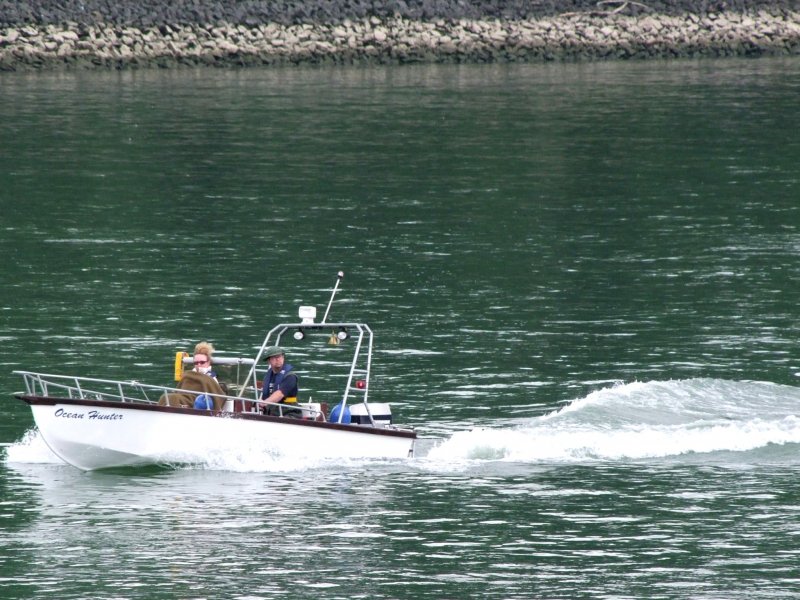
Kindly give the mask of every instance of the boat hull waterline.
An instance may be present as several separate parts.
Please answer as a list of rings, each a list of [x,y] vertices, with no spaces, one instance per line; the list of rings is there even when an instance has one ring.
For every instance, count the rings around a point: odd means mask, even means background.
[[[30,405],[35,422],[43,439],[53,453],[67,463],[84,471],[127,466],[198,464],[243,453],[260,452],[273,457],[344,459],[404,459],[413,456],[416,435],[413,431],[390,427],[380,428],[269,416],[253,413],[236,413],[198,410],[164,406],[23,395],[17,395],[19,399]]]

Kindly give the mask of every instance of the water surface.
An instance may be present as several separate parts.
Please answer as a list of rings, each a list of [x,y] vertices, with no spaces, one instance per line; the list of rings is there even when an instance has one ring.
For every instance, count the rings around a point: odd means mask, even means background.
[[[772,60],[625,63],[0,75],[0,244],[4,258],[0,294],[0,385],[5,395],[0,448],[0,595],[10,598],[446,598],[450,597],[767,598],[796,596],[797,467],[800,448],[797,331],[800,123],[800,62]],[[56,461],[37,434],[28,409],[11,396],[23,386],[14,368],[169,383],[174,353],[208,338],[223,352],[252,354],[274,322],[294,319],[299,304],[325,305],[338,269],[346,273],[333,315],[368,322],[377,334],[372,399],[391,402],[396,421],[413,425],[423,437],[417,459],[399,462],[308,463],[256,454],[212,457],[196,467],[83,474]]]

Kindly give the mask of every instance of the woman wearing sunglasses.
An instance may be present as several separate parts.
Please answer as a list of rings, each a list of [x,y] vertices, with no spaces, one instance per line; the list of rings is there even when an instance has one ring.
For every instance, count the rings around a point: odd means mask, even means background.
[[[211,359],[214,349],[211,343],[204,341],[197,344],[194,349],[193,366],[193,371],[206,375],[213,378],[216,382],[217,377],[211,366]]]
[[[203,341],[195,346],[193,358],[193,367],[191,371],[185,371],[177,387],[181,392],[176,391],[163,394],[159,401],[160,405],[174,406],[204,410],[222,410],[224,391],[217,379],[216,373],[212,369],[212,356],[214,349],[211,343]]]

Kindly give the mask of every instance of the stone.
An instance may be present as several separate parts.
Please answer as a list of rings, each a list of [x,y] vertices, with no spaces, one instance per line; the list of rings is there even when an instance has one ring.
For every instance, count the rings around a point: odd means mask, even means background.
[[[62,66],[175,66],[183,64],[245,65],[312,62],[332,64],[420,62],[464,62],[540,60],[586,60],[608,58],[745,55],[750,54],[800,54],[800,13],[784,0],[764,0],[758,10],[748,9],[745,0],[677,0],[648,2],[649,10],[634,6],[617,13],[599,9],[594,0],[570,0],[569,7],[553,1],[531,3],[494,0],[384,0],[380,2],[319,0],[220,2],[216,0],[185,0],[161,5],[159,11],[148,10],[143,3],[121,0],[73,14],[72,4],[53,0],[37,0],[37,13],[19,3],[0,0],[0,57],[4,69],[18,61],[34,68],[58,68]],[[156,62],[153,57],[169,54],[170,60]],[[112,56],[106,48],[116,48]]]

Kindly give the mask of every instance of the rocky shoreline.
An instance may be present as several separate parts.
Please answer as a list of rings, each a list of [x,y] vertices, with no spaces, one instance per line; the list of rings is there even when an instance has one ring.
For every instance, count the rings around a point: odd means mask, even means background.
[[[517,0],[388,0],[371,2],[320,0],[295,1],[255,0],[222,3],[205,0],[178,0],[174,2],[89,0],[79,1],[0,0],[0,70],[67,69],[110,69],[194,66],[247,66],[293,64],[432,63],[524,62],[771,55],[800,55],[800,2],[784,0],[768,2],[717,2],[680,0],[672,2]]]

